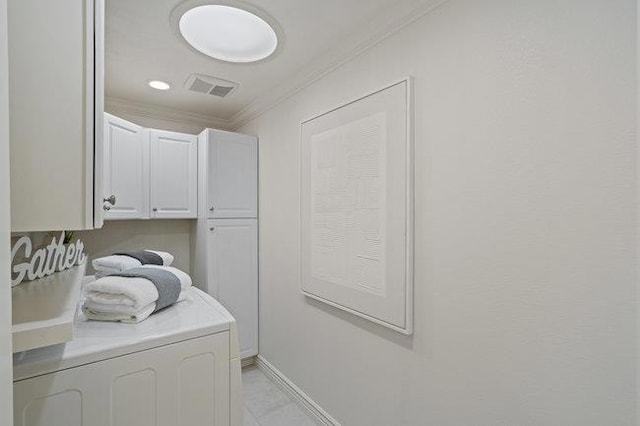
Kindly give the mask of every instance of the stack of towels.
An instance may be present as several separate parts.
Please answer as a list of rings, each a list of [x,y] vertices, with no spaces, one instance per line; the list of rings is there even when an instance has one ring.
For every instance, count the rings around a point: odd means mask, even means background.
[[[174,259],[169,253],[143,250],[143,251],[117,253],[111,256],[95,259],[93,263],[97,279],[84,287],[84,300],[82,310],[87,319],[106,321],[117,321],[129,323],[139,323],[154,313],[184,299],[192,283],[190,276],[179,269],[169,266]]]

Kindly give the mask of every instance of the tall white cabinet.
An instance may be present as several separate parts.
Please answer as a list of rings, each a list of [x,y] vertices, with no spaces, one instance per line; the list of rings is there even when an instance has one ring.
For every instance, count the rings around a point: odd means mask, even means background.
[[[106,197],[102,206],[106,220],[131,219],[188,219],[197,217],[198,194],[197,189],[197,173],[198,141],[196,135],[144,128],[110,114],[105,114],[104,127],[104,137],[105,143],[103,185]]]
[[[199,154],[198,177],[199,207],[197,220],[194,224],[192,233],[194,282],[202,284],[204,290],[221,302],[237,320],[241,359],[258,355],[258,231],[257,208],[257,137],[216,130],[207,129],[198,136]]]

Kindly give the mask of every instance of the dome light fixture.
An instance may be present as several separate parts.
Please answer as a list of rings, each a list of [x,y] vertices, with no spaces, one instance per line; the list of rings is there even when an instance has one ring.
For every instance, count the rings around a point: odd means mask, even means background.
[[[159,80],[152,80],[148,82],[148,85],[154,89],[164,91],[169,90],[171,87],[169,83]]]
[[[172,12],[171,19],[180,37],[190,46],[197,51],[209,57],[226,62],[237,63],[248,63],[262,61],[273,55],[279,47],[279,27],[276,22],[265,13],[252,6],[243,3],[230,1],[225,3],[196,1],[183,2]]]

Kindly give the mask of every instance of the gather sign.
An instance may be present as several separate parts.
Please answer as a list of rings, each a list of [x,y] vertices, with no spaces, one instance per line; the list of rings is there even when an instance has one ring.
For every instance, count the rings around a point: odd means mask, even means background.
[[[84,244],[79,239],[74,243],[64,244],[65,236],[64,230],[57,241],[54,236],[50,244],[33,252],[33,245],[31,239],[27,236],[21,237],[14,245],[11,252],[12,258],[12,287],[25,280],[35,280],[72,267],[83,264],[86,260],[86,255],[83,253],[84,249]],[[16,263],[16,258],[20,254],[22,254],[21,263]]]

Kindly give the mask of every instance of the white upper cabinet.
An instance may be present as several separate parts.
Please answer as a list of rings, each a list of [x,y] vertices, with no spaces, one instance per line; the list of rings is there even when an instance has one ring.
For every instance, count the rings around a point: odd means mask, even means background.
[[[102,209],[95,209],[102,203],[101,156],[103,92],[103,2],[99,0],[13,0],[8,2],[10,108],[11,174],[11,222],[13,231],[34,231],[68,229],[91,229],[102,224]]]
[[[100,209],[104,211],[106,220],[131,219],[183,219],[196,218],[198,203],[198,176],[197,172],[198,152],[197,136],[188,134],[145,128],[109,114],[104,114],[104,169],[102,177],[105,197]]]
[[[150,194],[151,218],[197,218],[197,163],[198,149],[196,136],[187,134],[157,130],[149,130],[151,153],[150,166],[151,170],[150,179]]]
[[[106,200],[102,206],[104,212],[105,219],[141,219],[149,216],[148,204],[149,200],[149,142],[142,127],[109,114],[105,114],[104,127],[104,171],[103,178],[104,192]]]
[[[207,189],[206,193],[207,199],[207,218],[257,218],[257,137],[229,132],[209,129],[204,131],[199,137],[201,140],[200,144],[206,143],[208,151],[208,164],[206,181]]]

